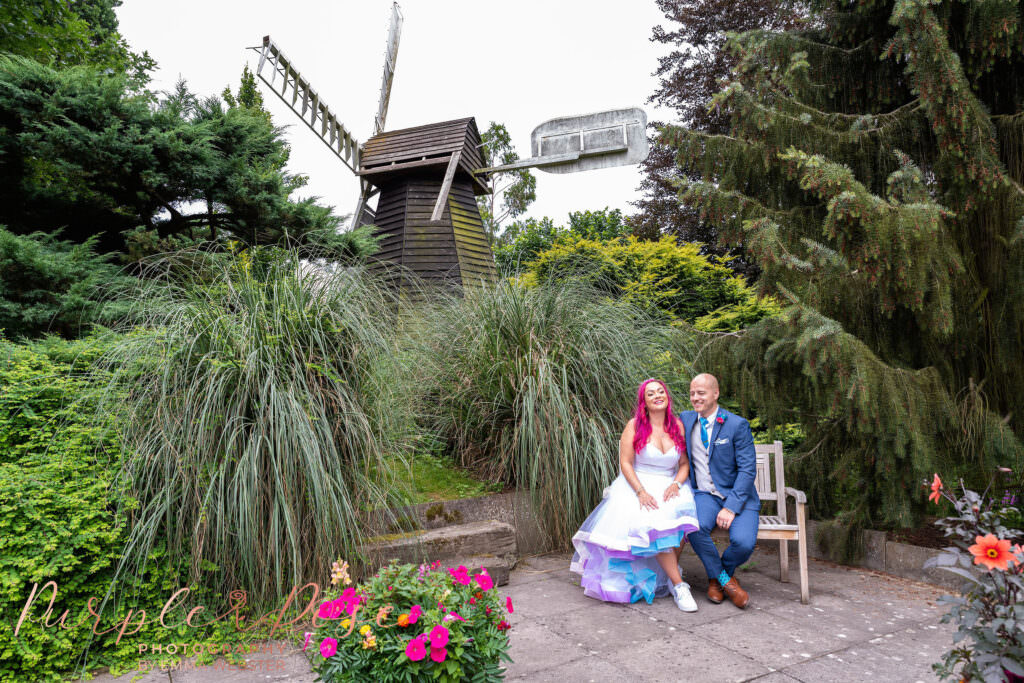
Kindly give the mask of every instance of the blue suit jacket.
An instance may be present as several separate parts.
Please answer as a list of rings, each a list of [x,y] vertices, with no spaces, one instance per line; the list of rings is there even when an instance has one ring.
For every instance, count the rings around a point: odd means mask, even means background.
[[[755,488],[756,470],[756,454],[752,434],[747,420],[720,407],[718,414],[723,420],[722,424],[713,420],[709,448],[709,470],[716,489],[725,496],[724,507],[737,514],[745,509],[760,510],[760,500]],[[693,453],[690,443],[698,415],[696,411],[690,410],[680,414],[689,453]],[[689,481],[692,489],[697,492],[696,476],[691,456]]]

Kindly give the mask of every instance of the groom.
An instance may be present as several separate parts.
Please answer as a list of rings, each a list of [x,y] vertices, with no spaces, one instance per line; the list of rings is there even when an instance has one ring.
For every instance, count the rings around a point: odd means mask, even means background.
[[[680,414],[690,460],[690,484],[694,493],[700,529],[689,534],[688,540],[704,566],[709,580],[707,595],[711,603],[721,603],[726,596],[738,607],[745,608],[750,596],[740,586],[735,576],[736,569],[748,560],[753,551],[757,536],[760,501],[755,488],[756,454],[749,423],[745,419],[718,407],[719,389],[716,377],[705,373],[694,378],[690,385],[690,399],[694,409]],[[717,525],[729,532],[730,545],[720,556],[710,534]]]

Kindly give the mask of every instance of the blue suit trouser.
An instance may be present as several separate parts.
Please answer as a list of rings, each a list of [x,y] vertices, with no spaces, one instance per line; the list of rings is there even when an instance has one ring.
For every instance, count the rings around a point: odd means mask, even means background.
[[[709,493],[699,490],[694,492],[699,529],[689,534],[687,539],[704,566],[708,577],[717,579],[723,571],[731,578],[737,568],[744,564],[752,554],[755,545],[758,530],[759,510],[747,508],[736,515],[729,529],[730,544],[720,556],[710,534],[717,524],[716,519],[724,501]]]

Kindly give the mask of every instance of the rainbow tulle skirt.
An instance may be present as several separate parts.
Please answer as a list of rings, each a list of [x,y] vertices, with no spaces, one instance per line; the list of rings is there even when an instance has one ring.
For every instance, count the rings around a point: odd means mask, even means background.
[[[672,481],[672,473],[641,472],[638,468],[637,475],[644,487],[659,503],[658,510],[646,510],[640,507],[636,494],[621,474],[605,489],[603,500],[587,518],[572,539],[575,550],[570,569],[581,576],[581,584],[586,595],[603,601],[629,603],[643,598],[650,604],[655,597],[669,594],[670,582],[655,557],[658,553],[683,545],[687,535],[698,528],[694,498],[689,485],[683,485],[679,495],[666,502],[662,500],[663,493]]]

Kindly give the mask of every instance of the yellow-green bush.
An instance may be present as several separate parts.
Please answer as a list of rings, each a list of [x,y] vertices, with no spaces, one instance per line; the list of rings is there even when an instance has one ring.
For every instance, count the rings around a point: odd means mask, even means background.
[[[522,280],[527,285],[570,279],[583,280],[615,298],[623,299],[651,314],[695,324],[705,331],[725,331],[739,329],[779,311],[779,306],[773,300],[759,299],[751,288],[728,268],[700,254],[698,243],[678,243],[673,237],[665,237],[658,241],[642,241],[632,237],[611,240],[569,239],[559,240],[528,265]]]

